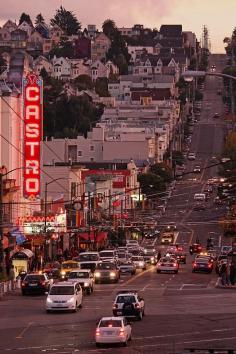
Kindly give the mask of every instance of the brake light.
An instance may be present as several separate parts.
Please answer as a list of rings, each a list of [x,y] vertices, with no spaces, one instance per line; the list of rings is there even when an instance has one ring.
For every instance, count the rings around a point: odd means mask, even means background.
[[[176,267],[177,265],[177,263],[173,263],[173,266]]]
[[[211,268],[212,266],[212,264],[208,264],[208,268]]]
[[[140,308],[140,306],[137,302],[135,305],[136,308]]]
[[[26,286],[26,283],[24,282],[22,282],[21,286],[22,284],[22,287]]]
[[[96,329],[96,334],[95,332],[96,336],[100,336],[100,330],[98,329]]]
[[[120,336],[124,336],[124,329],[121,328],[119,334]]]
[[[118,307],[117,303],[116,305],[115,303],[113,306],[113,309],[117,309]]]
[[[41,281],[40,284],[44,286],[46,284],[45,281]]]
[[[193,267],[196,267],[197,265],[197,263],[195,261],[193,264]]]

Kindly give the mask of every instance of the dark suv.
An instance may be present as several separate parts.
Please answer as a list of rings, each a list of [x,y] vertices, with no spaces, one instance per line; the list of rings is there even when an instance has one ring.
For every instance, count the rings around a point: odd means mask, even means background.
[[[22,294],[23,295],[39,293],[44,294],[44,293],[49,291],[51,284],[52,286],[53,281],[51,279],[50,280],[46,274],[36,274],[32,273],[26,275],[21,284],[21,288]]]

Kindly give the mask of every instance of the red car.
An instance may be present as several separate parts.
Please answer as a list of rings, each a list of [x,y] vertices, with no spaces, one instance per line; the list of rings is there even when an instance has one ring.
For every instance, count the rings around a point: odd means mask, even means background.
[[[202,248],[201,244],[197,243],[193,243],[195,244],[190,245],[189,249],[189,253],[192,254],[196,253],[198,254],[202,252]]]

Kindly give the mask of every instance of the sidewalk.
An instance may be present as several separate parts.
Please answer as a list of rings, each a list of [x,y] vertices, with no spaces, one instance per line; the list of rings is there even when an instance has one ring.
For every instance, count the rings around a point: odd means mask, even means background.
[[[19,289],[20,289],[20,283],[16,281],[13,286],[12,281],[6,281],[4,282],[0,282],[0,300],[8,293],[13,292],[11,291],[15,291]]]
[[[215,284],[215,288],[230,289],[236,289],[236,283],[235,285],[223,286],[221,283],[221,278],[219,277],[216,282]]]

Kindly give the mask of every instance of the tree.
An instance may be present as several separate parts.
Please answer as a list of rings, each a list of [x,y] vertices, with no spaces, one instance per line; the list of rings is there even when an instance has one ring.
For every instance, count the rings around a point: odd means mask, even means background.
[[[116,31],[118,31],[117,29],[114,21],[110,19],[108,19],[104,21],[102,26],[103,32],[108,38],[112,39]]]
[[[90,76],[85,74],[81,75],[78,76],[78,77],[74,79],[74,83],[79,90],[85,90],[89,89],[89,90],[93,89],[94,85]]]
[[[128,51],[125,40],[124,39],[121,35],[119,31],[117,30],[114,35],[111,44],[111,46],[108,51],[107,55],[107,59],[112,61],[114,64],[118,66],[121,75],[122,74],[127,74],[128,72],[128,65],[131,57]]]
[[[108,79],[106,78],[98,78],[96,81],[95,86],[95,90],[98,95],[102,97],[110,97],[110,95],[108,89]]]
[[[30,15],[27,14],[23,12],[20,17],[19,21],[19,25],[21,25],[24,21],[28,23],[29,25],[33,26],[30,16]]]
[[[172,160],[175,166],[178,165],[183,165],[184,163],[184,157],[182,152],[180,151],[175,150],[173,151],[172,152]]]
[[[51,58],[55,56],[58,57],[70,58],[74,58],[74,48],[71,41],[65,41],[61,43],[59,47],[55,47],[51,49],[51,50],[49,53],[49,57]]]
[[[150,169],[150,172],[160,177],[164,182],[168,183],[173,179],[172,177],[172,173],[171,168],[164,163],[159,163],[152,165]]]
[[[35,21],[35,25],[42,24],[46,23],[45,22],[45,21],[41,13],[39,13],[36,17]]]
[[[81,29],[81,25],[78,21],[76,17],[73,13],[72,11],[69,11],[65,9],[65,8],[61,6],[56,12],[56,14],[54,17],[50,22],[52,26],[54,25],[58,25],[65,33],[66,35],[70,36],[74,34],[77,34],[80,29]]]
[[[153,173],[146,173],[142,174],[139,174],[138,176],[138,180],[140,184],[141,190],[143,194],[150,195],[155,193],[164,191],[165,189],[165,184],[162,178]]]

